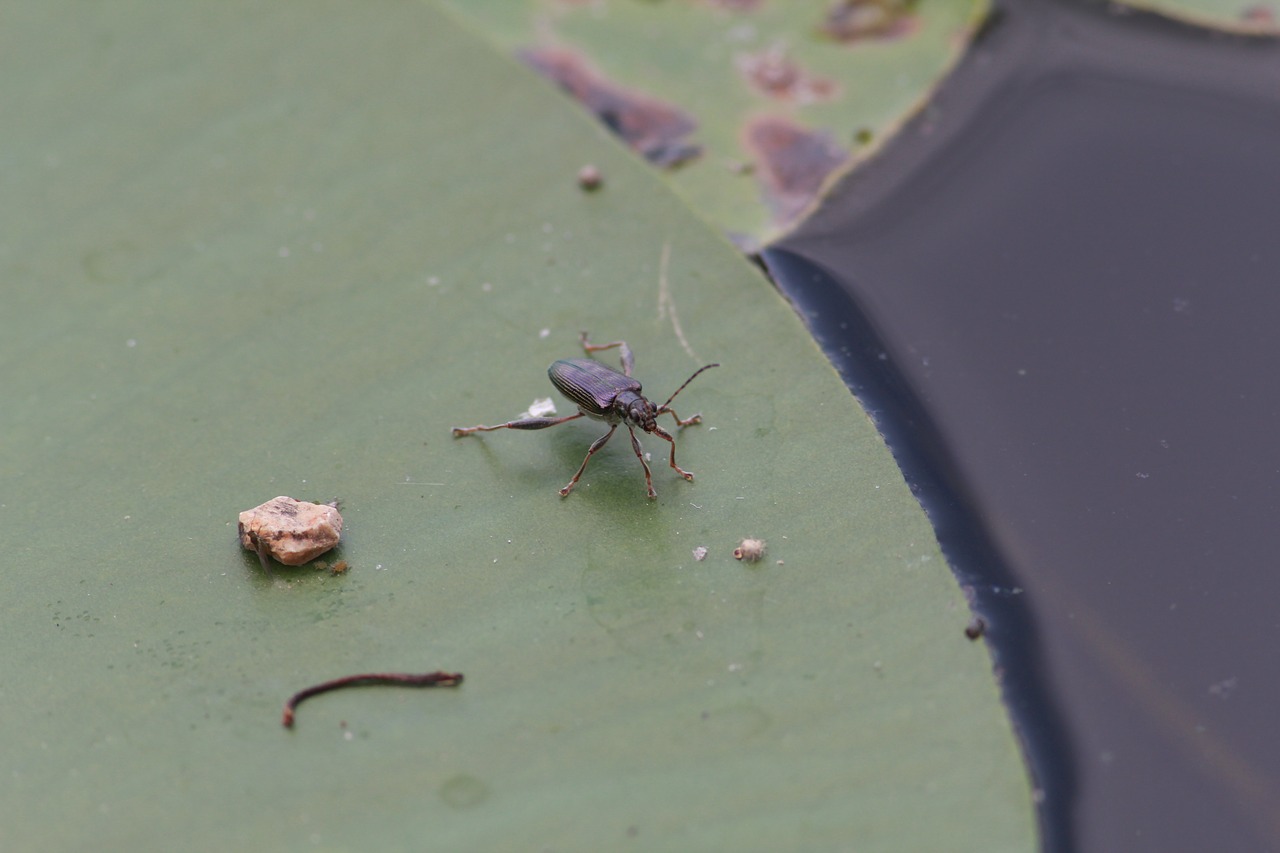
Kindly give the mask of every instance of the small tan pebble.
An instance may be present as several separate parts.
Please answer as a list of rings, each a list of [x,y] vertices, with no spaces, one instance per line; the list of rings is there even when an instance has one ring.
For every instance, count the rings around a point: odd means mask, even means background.
[[[337,508],[329,504],[318,504],[302,501],[286,496],[279,496],[257,507],[239,514],[239,538],[243,547],[262,556],[268,556],[285,565],[296,566],[310,561],[332,549],[339,543],[343,521]]]
[[[344,560],[341,560],[328,567],[329,572],[334,575],[346,573],[349,568],[348,562]]]
[[[599,169],[593,165],[586,165],[579,170],[577,178],[578,182],[580,188],[586,191],[593,191],[599,189],[603,183],[603,177]]]
[[[758,561],[763,557],[766,548],[766,544],[764,540],[752,538],[747,538],[742,540],[738,547],[734,549],[733,554],[734,558],[741,561],[754,562]]]

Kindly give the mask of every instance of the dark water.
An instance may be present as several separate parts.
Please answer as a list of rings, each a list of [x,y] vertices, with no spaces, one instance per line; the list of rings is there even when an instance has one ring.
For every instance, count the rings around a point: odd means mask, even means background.
[[[1046,850],[1191,851],[1280,850],[1280,44],[1268,39],[1215,35],[1140,13],[1119,14],[1103,5],[1024,0],[1009,3],[933,102],[875,161],[843,183],[831,205],[764,254],[767,265],[878,421],[931,516],[961,582],[973,588],[1038,787]]]

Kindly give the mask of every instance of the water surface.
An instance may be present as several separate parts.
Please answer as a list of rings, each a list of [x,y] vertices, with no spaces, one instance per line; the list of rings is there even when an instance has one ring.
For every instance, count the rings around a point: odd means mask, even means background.
[[[1043,801],[1041,816],[1047,850],[1280,850],[1280,683],[1276,668],[1280,644],[1280,335],[1280,47],[1270,39],[1215,35],[1149,15],[1050,0],[1009,3],[936,98],[877,159],[839,186],[833,203],[765,254],[766,263],[882,427],[933,520],[961,581],[973,587]]]

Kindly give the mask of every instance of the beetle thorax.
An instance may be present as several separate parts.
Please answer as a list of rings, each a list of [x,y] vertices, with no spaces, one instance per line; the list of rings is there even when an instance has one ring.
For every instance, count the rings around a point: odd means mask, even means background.
[[[615,401],[615,409],[619,411],[627,422],[642,429],[646,432],[652,432],[656,427],[657,406],[637,392],[631,391],[620,392]]]

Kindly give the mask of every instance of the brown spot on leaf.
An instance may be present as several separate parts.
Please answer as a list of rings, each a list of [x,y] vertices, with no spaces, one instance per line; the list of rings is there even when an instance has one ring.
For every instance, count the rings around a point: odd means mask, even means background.
[[[844,164],[848,158],[848,152],[838,145],[831,134],[807,129],[787,119],[778,117],[761,117],[748,122],[744,135],[744,144],[754,160],[763,191],[776,223],[787,224],[797,219],[816,198],[828,176]]]
[[[841,42],[852,42],[871,39],[891,39],[907,35],[916,29],[919,23],[914,13],[918,0],[840,0],[827,11],[819,30],[821,34]]]
[[[1274,9],[1267,5],[1259,4],[1248,7],[1241,12],[1241,21],[1248,26],[1264,30],[1275,30],[1277,22]]]
[[[839,89],[833,80],[807,73],[778,46],[757,53],[741,55],[737,61],[737,68],[756,92],[775,99],[804,104],[833,98]]]
[[[526,64],[555,83],[590,110],[611,130],[654,164],[666,168],[675,168],[701,155],[701,147],[686,139],[698,127],[693,118],[683,110],[649,96],[619,86],[607,80],[582,57],[562,47],[522,51],[520,55]]]

